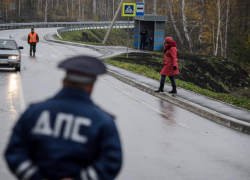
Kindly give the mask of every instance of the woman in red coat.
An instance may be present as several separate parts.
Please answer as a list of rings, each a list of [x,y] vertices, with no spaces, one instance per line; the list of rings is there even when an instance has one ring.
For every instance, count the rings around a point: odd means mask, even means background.
[[[177,61],[177,50],[176,46],[177,46],[176,42],[171,38],[173,37],[166,37],[164,42],[165,44],[165,51],[164,49],[165,56],[163,64],[163,67],[160,73],[161,75],[161,80],[159,89],[156,91],[154,92],[164,92],[164,85],[166,76],[168,76],[171,82],[173,88],[171,92],[170,90],[169,93],[177,93],[175,80],[174,77],[175,75],[179,73],[179,71]]]

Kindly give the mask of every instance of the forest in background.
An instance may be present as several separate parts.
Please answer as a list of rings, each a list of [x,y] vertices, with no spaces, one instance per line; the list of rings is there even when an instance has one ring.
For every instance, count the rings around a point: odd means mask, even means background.
[[[166,24],[166,35],[171,36],[177,41],[178,49],[184,52],[209,55],[219,56],[232,59],[238,63],[246,70],[250,72],[250,0],[145,0],[146,8],[146,14],[154,14],[167,16],[169,21]],[[0,22],[44,22],[67,21],[102,21],[111,20],[121,0],[0,0]],[[142,0],[126,0],[123,2],[142,2]],[[120,14],[117,20],[123,20]]]

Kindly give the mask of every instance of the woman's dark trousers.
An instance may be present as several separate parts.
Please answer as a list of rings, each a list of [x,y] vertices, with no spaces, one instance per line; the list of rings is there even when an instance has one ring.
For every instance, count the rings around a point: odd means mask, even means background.
[[[177,93],[175,80],[174,77],[175,76],[169,76],[170,82],[171,80],[172,88],[173,88],[171,92],[170,90],[169,93]],[[161,76],[160,86],[158,90],[158,91],[155,92],[164,92],[164,87],[166,76],[162,75]]]

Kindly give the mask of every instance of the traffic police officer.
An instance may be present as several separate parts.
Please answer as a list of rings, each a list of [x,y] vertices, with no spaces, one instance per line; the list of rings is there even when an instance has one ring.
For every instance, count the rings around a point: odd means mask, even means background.
[[[33,52],[34,57],[35,55],[36,49],[36,45],[39,41],[39,37],[37,33],[35,31],[34,33],[34,28],[31,28],[31,31],[28,36],[28,44],[30,44],[30,55],[32,55],[32,50]]]
[[[113,180],[120,170],[122,162],[122,152],[118,132],[113,117],[102,110],[92,102],[90,96],[92,92],[93,85],[98,75],[106,72],[106,68],[102,61],[95,58],[86,56],[79,56],[68,59],[59,64],[60,68],[66,69],[67,73],[63,81],[63,89],[54,97],[38,104],[31,105],[20,118],[15,126],[10,140],[5,153],[5,157],[10,169],[19,179],[26,180],[59,180],[63,179],[72,180]]]

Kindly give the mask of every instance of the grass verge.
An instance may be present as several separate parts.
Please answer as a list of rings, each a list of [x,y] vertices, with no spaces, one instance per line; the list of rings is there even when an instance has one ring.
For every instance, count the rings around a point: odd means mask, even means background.
[[[250,99],[246,98],[242,98],[224,93],[218,93],[201,88],[197,86],[192,83],[176,79],[176,83],[178,87],[182,87],[183,88],[208,97],[225,102],[240,107],[250,110]],[[160,74],[156,71],[155,71],[154,67],[147,66],[129,62],[123,62],[115,60],[117,58],[111,58],[109,59],[105,59],[104,61],[113,65],[142,75],[158,80],[160,80]],[[170,83],[169,79],[166,78],[166,82]],[[120,55],[119,57],[124,57],[124,55]]]
[[[74,31],[62,32],[61,35],[62,38],[59,38],[56,34],[54,37],[58,40],[68,41],[73,42],[86,44],[103,46],[102,42],[107,32],[107,29],[91,29],[89,30],[84,30]],[[118,29],[114,28],[111,32],[111,33],[105,45],[128,46],[127,45],[127,31],[124,29]],[[132,31],[130,28],[129,35],[129,39],[128,44],[129,42],[129,47],[132,47],[133,45]]]

